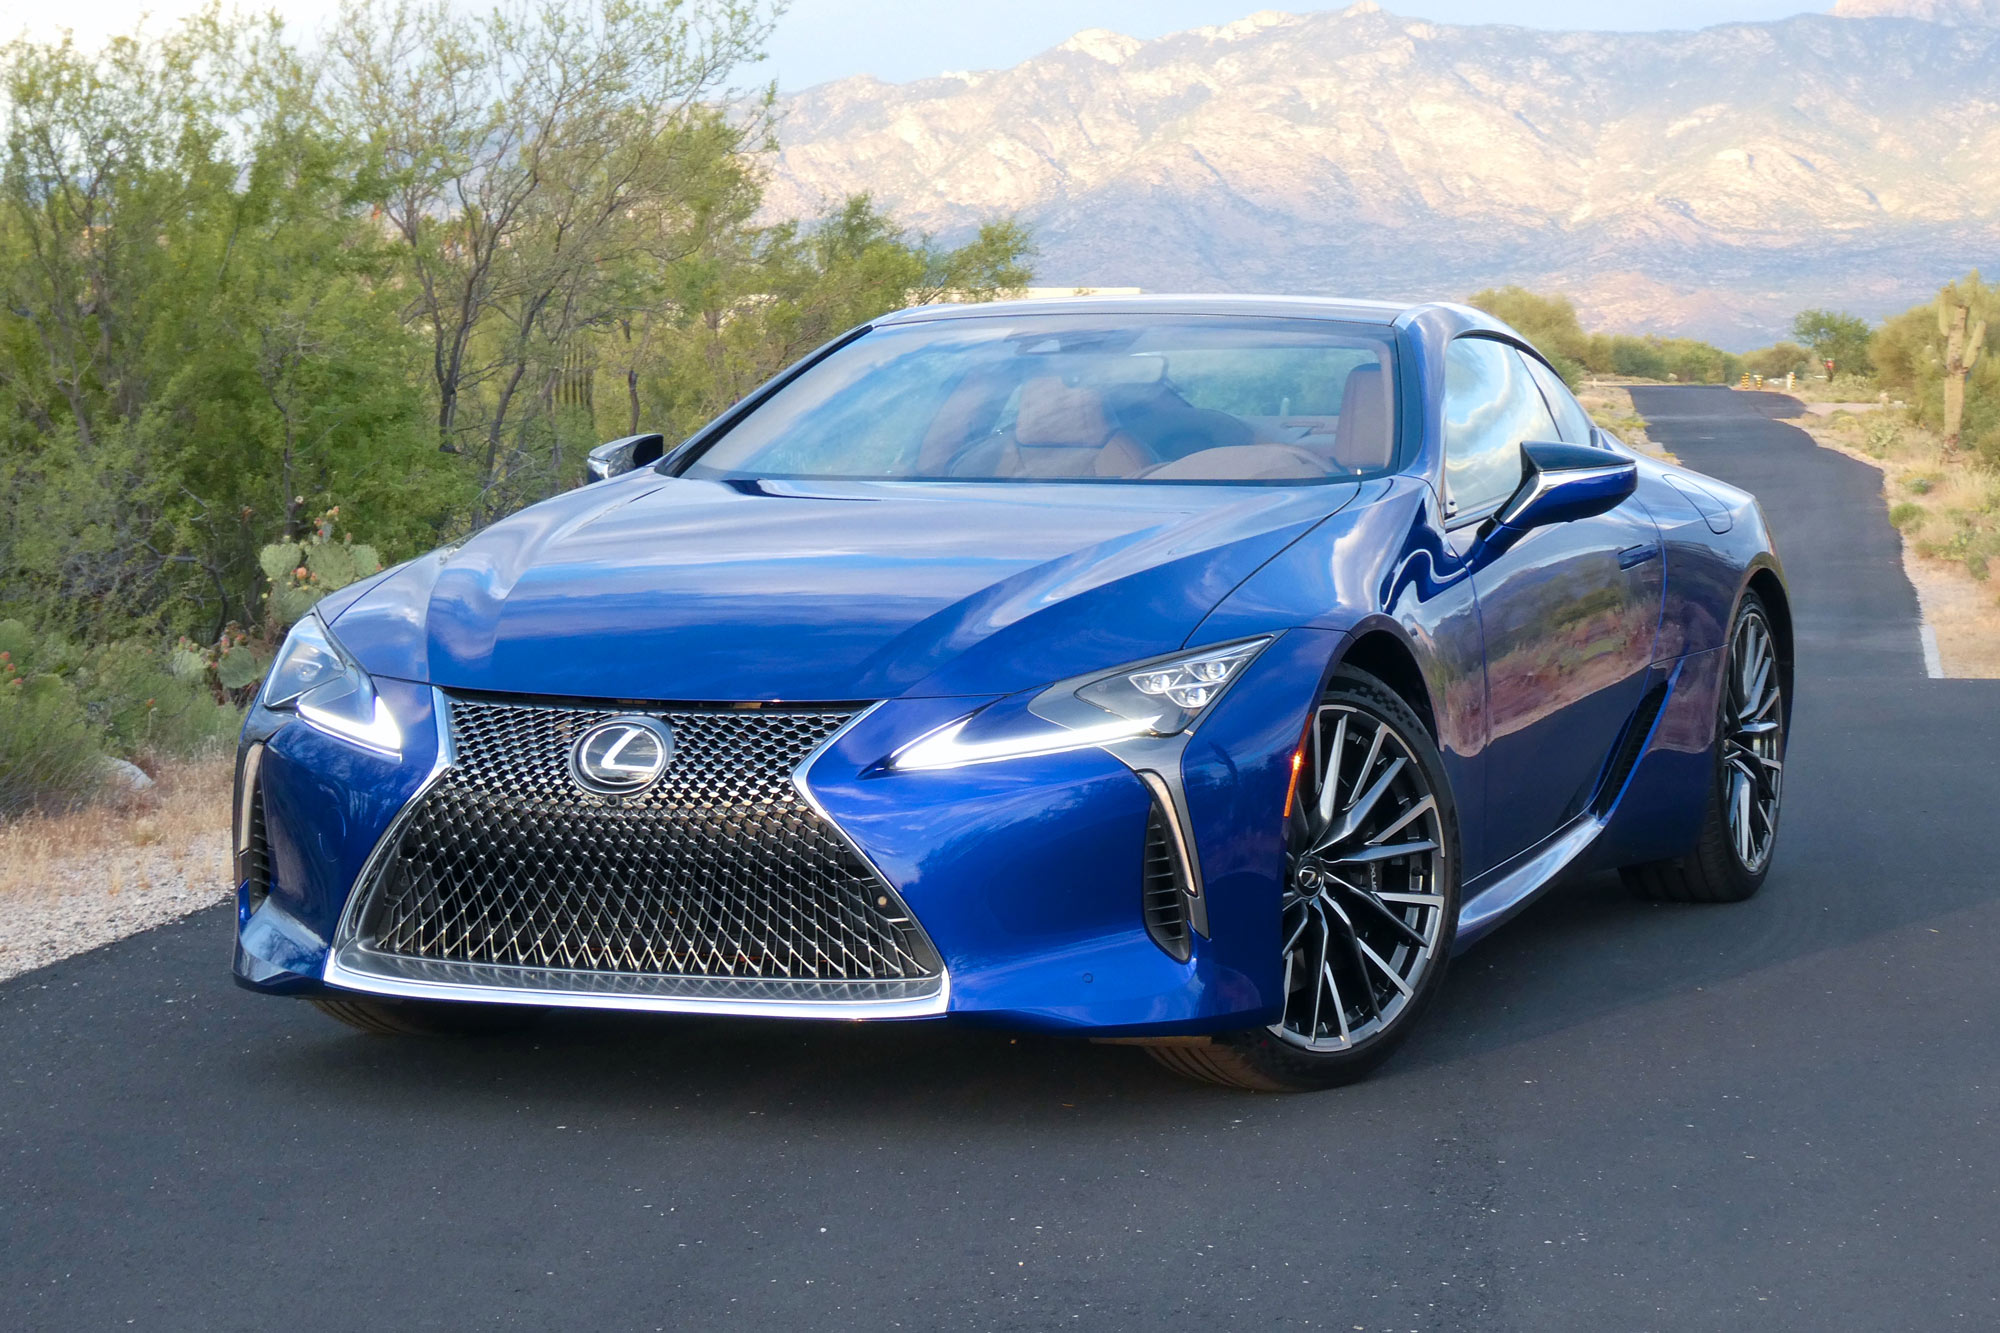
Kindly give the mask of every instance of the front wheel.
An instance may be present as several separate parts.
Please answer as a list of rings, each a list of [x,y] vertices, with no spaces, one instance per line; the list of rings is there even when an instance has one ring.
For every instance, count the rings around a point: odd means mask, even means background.
[[[1266,1091],[1307,1091],[1353,1082],[1382,1062],[1402,1041],[1440,986],[1454,936],[1458,908],[1457,825],[1449,788],[1435,744],[1409,705],[1378,679],[1343,668],[1320,702],[1301,751],[1300,771],[1286,818],[1288,877],[1281,900],[1284,1008],[1280,1021],[1268,1028],[1222,1035],[1204,1043],[1175,1043],[1149,1048],[1157,1061],[1184,1075],[1229,1086]]]
[[[1755,895],[1767,876],[1777,831],[1783,787],[1786,715],[1782,672],[1767,610],[1755,593],[1747,593],[1732,630],[1720,700],[1717,736],[1711,758],[1710,783],[1700,836],[1688,853],[1675,859],[1624,869],[1626,885],[1641,896],[1676,902],[1738,902]]]

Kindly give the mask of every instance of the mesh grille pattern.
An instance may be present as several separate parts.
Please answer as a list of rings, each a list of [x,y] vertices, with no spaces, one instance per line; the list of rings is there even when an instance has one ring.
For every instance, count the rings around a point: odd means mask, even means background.
[[[1169,833],[1165,813],[1156,800],[1151,808],[1147,826],[1143,866],[1143,905],[1145,921],[1151,938],[1176,959],[1185,963],[1191,955],[1190,925],[1185,879]]]
[[[360,931],[375,952],[446,963],[741,981],[872,982],[935,976],[937,954],[895,894],[796,793],[790,773],[854,714],[828,711],[647,711],[674,731],[674,756],[658,785],[621,802],[585,793],[568,776],[570,746],[583,731],[624,711],[453,699],[449,705],[456,762],[409,815],[377,879]]]

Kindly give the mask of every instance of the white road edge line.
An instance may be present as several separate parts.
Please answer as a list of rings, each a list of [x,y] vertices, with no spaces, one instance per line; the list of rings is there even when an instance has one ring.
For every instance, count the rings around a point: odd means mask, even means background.
[[[1937,637],[1934,628],[1927,623],[1920,625],[1920,636],[1925,667],[1930,679],[1941,679],[1945,678]]]

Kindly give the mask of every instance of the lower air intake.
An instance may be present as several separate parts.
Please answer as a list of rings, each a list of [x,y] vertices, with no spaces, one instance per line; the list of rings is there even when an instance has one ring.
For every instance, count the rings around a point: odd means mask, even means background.
[[[795,768],[854,715],[824,710],[643,710],[672,729],[675,747],[667,772],[653,789],[621,801],[586,792],[569,777],[569,756],[575,737],[618,711],[475,699],[449,701],[454,766],[407,812],[366,892],[349,955],[364,969],[410,980],[621,994],[643,993],[753,999],[898,1000],[936,992],[942,969],[935,949],[892,889],[801,796],[791,780]]]
[[[1187,883],[1162,806],[1156,800],[1150,807],[1144,849],[1142,898],[1144,919],[1149,934],[1160,947],[1176,960],[1186,962],[1192,951]]]

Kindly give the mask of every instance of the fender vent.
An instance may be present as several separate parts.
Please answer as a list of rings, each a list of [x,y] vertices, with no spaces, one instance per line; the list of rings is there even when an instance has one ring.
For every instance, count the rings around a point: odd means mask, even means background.
[[[1165,812],[1156,799],[1150,806],[1144,847],[1143,868],[1143,914],[1149,935],[1166,952],[1178,961],[1185,962],[1191,957],[1191,934],[1186,876],[1177,855]]]
[[[1607,814],[1616,803],[1640,757],[1662,709],[1668,693],[1667,686],[1664,682],[1650,689],[1642,698],[1607,768],[1591,809],[1600,816]]]

